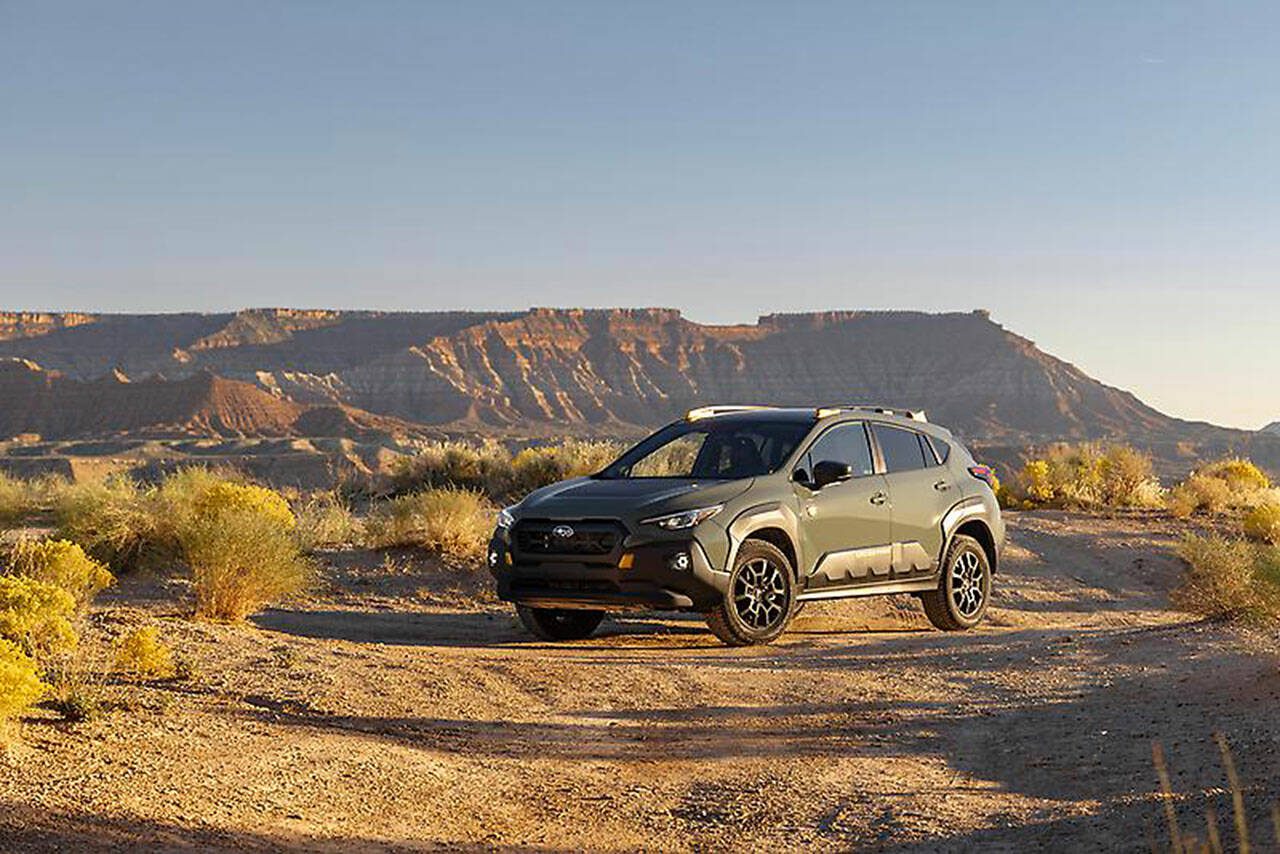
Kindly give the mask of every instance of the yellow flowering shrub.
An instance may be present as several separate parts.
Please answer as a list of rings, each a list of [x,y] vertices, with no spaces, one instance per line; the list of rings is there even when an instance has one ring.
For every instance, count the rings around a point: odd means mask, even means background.
[[[1280,545],[1280,504],[1272,503],[1267,503],[1258,506],[1247,513],[1244,518],[1243,525],[1244,532],[1249,538],[1274,545]]]
[[[16,644],[0,638],[0,725],[20,714],[40,700],[49,687],[40,680],[35,661]]]
[[[9,570],[11,574],[23,576],[54,585],[69,593],[75,601],[77,609],[83,609],[97,593],[114,582],[114,577],[103,564],[88,556],[79,545],[64,539],[52,540],[28,540],[20,540],[12,549],[9,558]]]
[[[175,671],[174,657],[171,648],[160,639],[158,629],[152,625],[138,628],[118,638],[115,644],[117,669],[139,679],[167,678],[173,676]]]
[[[68,592],[51,584],[22,576],[0,576],[0,637],[16,643],[38,658],[44,655],[68,652],[76,646],[77,637],[71,621],[76,611],[75,599]]]

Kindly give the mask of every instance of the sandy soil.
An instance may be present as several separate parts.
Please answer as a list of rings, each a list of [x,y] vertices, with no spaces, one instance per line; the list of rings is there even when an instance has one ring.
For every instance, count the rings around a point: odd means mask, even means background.
[[[723,649],[695,619],[635,618],[607,622],[597,638],[561,646],[533,642],[465,576],[449,575],[413,555],[331,554],[326,592],[303,607],[264,613],[249,626],[219,626],[181,618],[182,583],[129,580],[101,600],[92,629],[102,637],[143,619],[154,621],[198,670],[190,680],[107,687],[118,707],[90,722],[70,726],[43,710],[24,723],[23,743],[0,762],[0,850],[115,849],[136,843],[158,849],[359,850],[458,848],[769,850],[800,848],[906,851],[1148,850],[1163,835],[1150,744],[1158,738],[1169,753],[1183,824],[1200,831],[1207,803],[1230,815],[1212,732],[1227,733],[1245,781],[1256,836],[1271,840],[1266,807],[1280,796],[1280,672],[1274,638],[1254,637],[1169,610],[1166,595],[1181,569],[1170,549],[1181,532],[1167,518],[1131,516],[1110,518],[1047,512],[1012,515],[1010,546],[988,626],[967,634],[930,631],[912,599],[810,606],[782,641],[768,648]]]

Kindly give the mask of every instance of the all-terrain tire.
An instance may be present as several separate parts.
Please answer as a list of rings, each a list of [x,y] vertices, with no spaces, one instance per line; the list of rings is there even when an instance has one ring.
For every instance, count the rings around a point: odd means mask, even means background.
[[[536,608],[517,604],[516,611],[521,622],[534,636],[547,641],[558,641],[584,639],[593,633],[605,617],[605,611],[547,608]]]
[[[794,571],[789,560],[776,546],[761,540],[746,540],[738,550],[730,575],[728,590],[718,606],[704,614],[709,628],[724,643],[733,647],[767,643],[778,637],[785,629],[795,611],[796,584]]]
[[[922,593],[920,598],[927,616],[934,627],[946,631],[959,631],[973,628],[983,619],[989,603],[992,577],[989,559],[984,548],[977,540],[965,535],[956,535],[948,548],[943,564],[938,589]]]

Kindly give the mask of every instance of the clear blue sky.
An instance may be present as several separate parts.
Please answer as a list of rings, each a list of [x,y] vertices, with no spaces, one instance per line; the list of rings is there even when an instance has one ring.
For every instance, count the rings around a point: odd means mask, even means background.
[[[674,305],[696,321],[744,321],[768,311],[831,308],[990,309],[996,319],[1064,358],[1174,414],[1252,428],[1280,417],[1280,8],[1273,3],[675,2],[89,2],[0,0],[0,308],[160,311],[279,305],[424,309],[586,305]]]

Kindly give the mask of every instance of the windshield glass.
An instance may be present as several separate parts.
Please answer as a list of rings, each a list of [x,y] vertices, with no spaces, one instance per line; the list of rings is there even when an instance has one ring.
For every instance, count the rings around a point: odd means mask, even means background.
[[[723,420],[708,419],[700,421],[679,422],[664,428],[624,454],[599,475],[604,478],[740,479],[768,474],[780,468],[813,426],[811,422]]]

